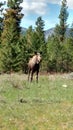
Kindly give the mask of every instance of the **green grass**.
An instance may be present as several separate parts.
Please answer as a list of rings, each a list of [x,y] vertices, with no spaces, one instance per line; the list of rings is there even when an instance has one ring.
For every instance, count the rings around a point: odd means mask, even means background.
[[[64,75],[56,74],[58,75],[40,75],[39,79],[39,83],[36,83],[35,80],[31,83],[27,81],[27,75],[20,74],[14,74],[10,75],[4,74],[5,75],[0,75],[0,130],[73,130],[73,80],[64,77],[66,77],[65,73]],[[66,87],[63,86],[66,85]]]

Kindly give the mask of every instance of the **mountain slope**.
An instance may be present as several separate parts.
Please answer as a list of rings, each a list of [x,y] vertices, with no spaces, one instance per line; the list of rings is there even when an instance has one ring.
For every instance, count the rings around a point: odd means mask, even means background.
[[[54,35],[54,28],[50,28],[52,29],[45,30],[45,38],[48,39],[48,37],[52,35],[53,33]]]
[[[54,29],[56,28],[51,28],[47,30],[45,30],[45,39],[47,40],[50,35],[51,37],[53,33],[54,35]],[[27,30],[27,28],[21,28],[21,34],[25,34]],[[66,36],[69,37],[70,35],[70,28],[68,28],[66,32]]]
[[[51,37],[53,33],[54,35],[54,29],[56,28],[50,28],[52,29],[45,30],[45,37],[47,40],[50,35]],[[70,29],[69,27],[66,31],[66,37],[69,37],[70,35]]]

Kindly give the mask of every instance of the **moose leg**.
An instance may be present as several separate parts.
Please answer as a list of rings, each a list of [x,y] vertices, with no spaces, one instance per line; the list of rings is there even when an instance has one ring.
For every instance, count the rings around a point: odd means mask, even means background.
[[[36,81],[38,84],[38,80],[39,68],[39,64],[37,64],[36,69]]]
[[[31,73],[31,83],[33,79],[33,70]]]
[[[38,84],[38,75],[39,71],[37,71],[36,74],[36,81]]]

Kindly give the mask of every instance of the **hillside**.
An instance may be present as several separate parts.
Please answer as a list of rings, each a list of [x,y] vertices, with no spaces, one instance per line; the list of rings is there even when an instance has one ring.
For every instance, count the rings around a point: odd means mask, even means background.
[[[21,34],[25,34],[27,29],[28,28],[25,28],[21,27]]]
[[[54,28],[50,28],[52,29],[45,30],[45,37],[46,39],[53,34],[54,34]],[[70,29],[69,27],[66,31],[66,36],[69,37],[70,35]]]
[[[45,30],[45,38],[48,39],[48,37],[52,35],[53,33],[54,35],[54,28],[49,28],[51,29]]]
[[[53,33],[54,35],[54,28],[50,28],[50,29],[45,30],[45,39],[49,39],[47,38],[52,35]],[[70,33],[70,28],[68,28],[66,32],[66,36],[69,37]],[[24,34],[26,33],[27,28],[22,28],[22,29],[21,33]]]

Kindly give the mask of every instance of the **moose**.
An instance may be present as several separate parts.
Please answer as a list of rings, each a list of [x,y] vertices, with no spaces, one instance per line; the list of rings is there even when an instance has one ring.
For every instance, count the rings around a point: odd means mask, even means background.
[[[36,82],[38,82],[38,77],[39,71],[41,60],[41,54],[36,52],[35,51],[35,55],[29,60],[28,65],[28,82],[30,79],[31,83],[33,79],[33,75],[36,71]]]

